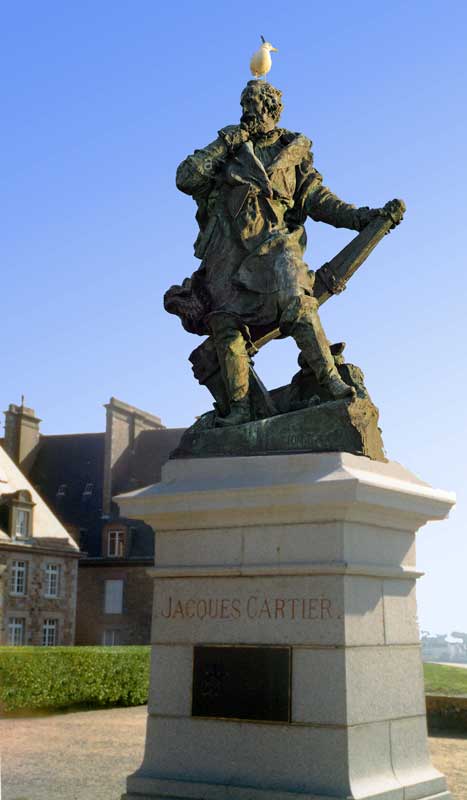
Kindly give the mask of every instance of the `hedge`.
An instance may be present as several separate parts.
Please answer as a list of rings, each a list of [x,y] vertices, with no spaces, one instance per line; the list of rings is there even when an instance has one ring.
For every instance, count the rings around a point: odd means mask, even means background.
[[[467,734],[467,696],[451,696],[431,694],[426,694],[426,700],[427,718],[428,728],[430,732],[443,729],[456,730]]]
[[[0,713],[31,709],[56,709],[79,705],[100,707],[113,706],[132,706],[146,703],[148,698],[149,680],[150,648],[143,646],[127,646],[123,647],[0,647]]]

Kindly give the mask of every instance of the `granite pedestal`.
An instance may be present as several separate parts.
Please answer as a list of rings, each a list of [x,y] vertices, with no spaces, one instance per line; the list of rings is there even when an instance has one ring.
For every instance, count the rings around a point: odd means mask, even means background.
[[[451,797],[443,776],[432,766],[428,755],[423,678],[416,608],[415,532],[429,520],[444,519],[454,502],[453,494],[432,489],[395,462],[383,463],[344,453],[325,453],[172,460],[164,466],[162,483],[115,498],[123,516],[143,519],[156,530],[151,681],[146,747],[141,769],[128,778],[126,799],[179,798],[197,800],[330,800],[376,800],[446,800]]]

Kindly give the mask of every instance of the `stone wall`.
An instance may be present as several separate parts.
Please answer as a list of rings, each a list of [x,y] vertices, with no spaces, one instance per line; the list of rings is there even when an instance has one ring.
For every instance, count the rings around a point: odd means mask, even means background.
[[[104,643],[104,633],[114,631],[116,638],[113,644],[136,645],[149,644],[152,606],[152,581],[146,571],[152,562],[137,564],[121,563],[113,564],[83,560],[80,565],[78,587],[76,645],[99,645]],[[105,581],[123,581],[123,592],[122,613],[105,613]]]
[[[74,645],[78,559],[75,555],[70,556],[60,551],[51,550],[44,553],[38,548],[0,546],[0,564],[6,567],[0,577],[2,585],[3,605],[0,621],[0,644],[8,644],[8,621],[10,617],[25,618],[25,645],[42,645],[42,636],[44,619],[58,619],[58,645]],[[27,586],[25,595],[16,596],[11,593],[10,586],[12,566],[14,561],[25,561],[27,565]],[[60,585],[58,598],[45,598],[46,577],[46,563],[60,564]]]

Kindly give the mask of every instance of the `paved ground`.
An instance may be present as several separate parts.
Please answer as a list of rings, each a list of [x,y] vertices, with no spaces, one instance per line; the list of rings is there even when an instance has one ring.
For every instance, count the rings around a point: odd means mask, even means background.
[[[42,717],[7,719],[0,720],[0,743],[3,775],[1,800],[119,800],[127,775],[139,766],[142,756],[145,731],[146,707],[82,712]],[[438,768],[447,774],[449,784],[455,800],[467,800],[467,736],[463,738],[455,737],[439,737],[429,739],[433,760]]]

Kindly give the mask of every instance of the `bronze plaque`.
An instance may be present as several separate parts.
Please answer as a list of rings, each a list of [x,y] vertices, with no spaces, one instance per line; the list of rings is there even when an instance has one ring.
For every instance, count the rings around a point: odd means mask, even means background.
[[[192,705],[192,716],[241,719],[255,721],[290,722],[291,648],[266,646],[195,646],[194,653]]]

